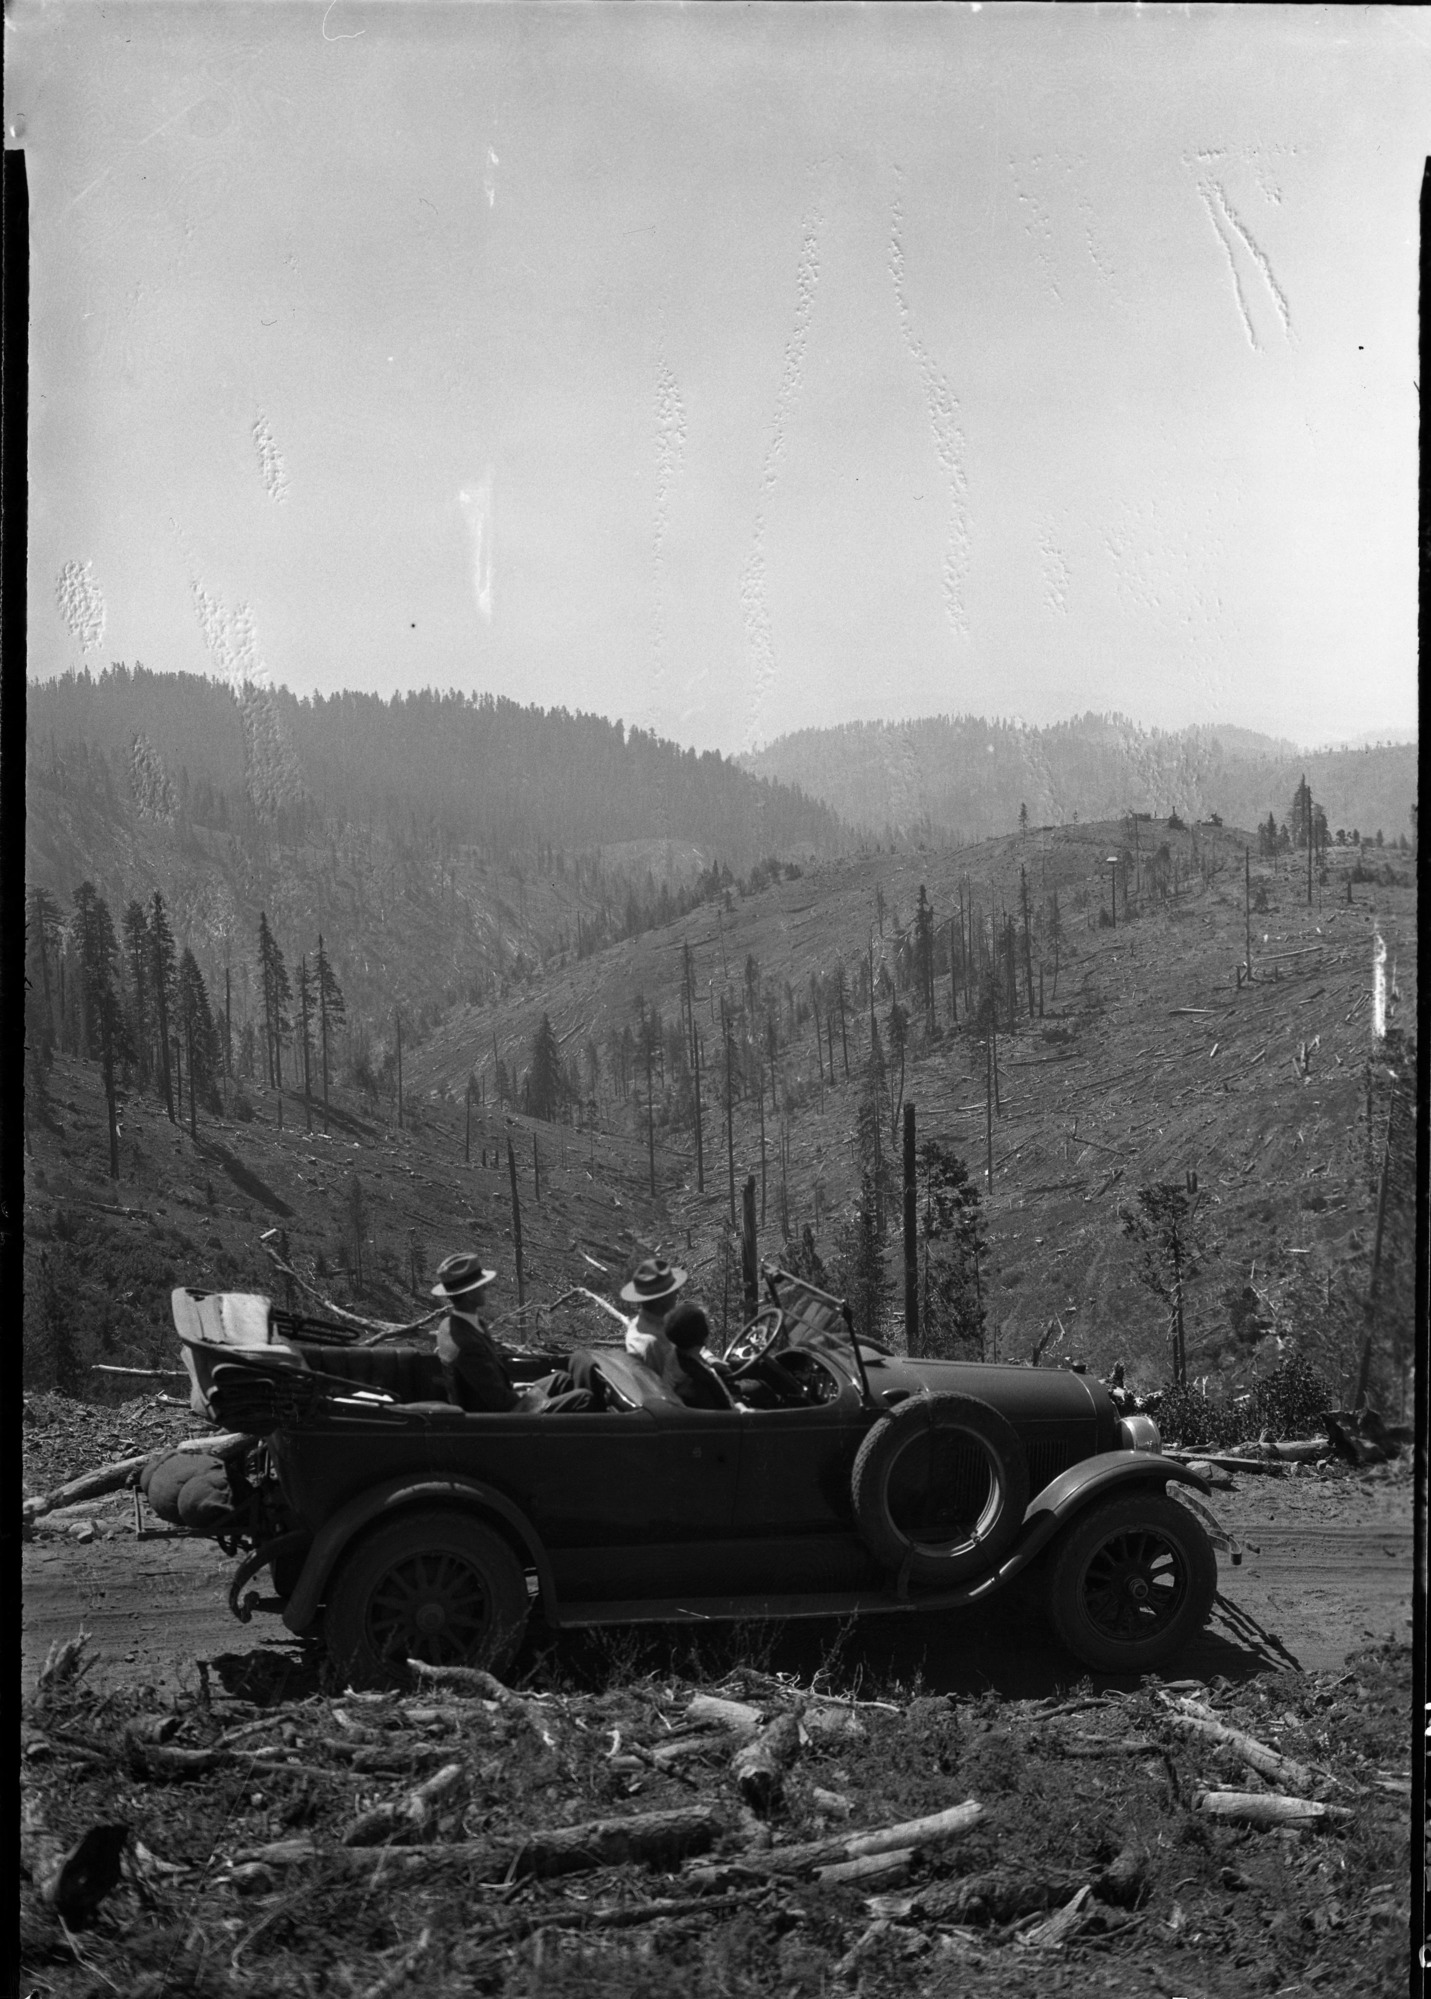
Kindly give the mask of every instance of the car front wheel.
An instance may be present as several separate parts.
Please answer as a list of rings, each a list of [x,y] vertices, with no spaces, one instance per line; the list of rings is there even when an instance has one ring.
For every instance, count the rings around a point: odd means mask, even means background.
[[[343,1559],[326,1594],[325,1634],[333,1662],[348,1683],[361,1687],[394,1683],[409,1658],[435,1665],[459,1665],[500,1670],[518,1650],[529,1610],[525,1573],[505,1540],[479,1521],[457,1512],[429,1510],[400,1516],[359,1541]]]
[[[1172,1658],[1205,1625],[1216,1592],[1217,1572],[1213,1548],[1197,1519],[1165,1493],[1143,1491],[1098,1504],[1071,1525],[1054,1548],[1048,1610],[1059,1638],[1080,1661],[1097,1671],[1135,1674],[1156,1669]]]

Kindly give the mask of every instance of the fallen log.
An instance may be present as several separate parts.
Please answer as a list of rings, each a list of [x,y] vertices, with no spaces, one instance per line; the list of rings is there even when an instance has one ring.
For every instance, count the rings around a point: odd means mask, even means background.
[[[915,1897],[911,1911],[934,1922],[992,1926],[1014,1921],[1042,1912],[1060,1903],[1078,1888],[1078,1877],[1065,1871],[1045,1875],[1007,1866],[986,1870],[953,1882],[932,1883]]]
[[[432,1816],[435,1805],[460,1783],[466,1772],[461,1763],[448,1763],[401,1799],[381,1805],[361,1815],[342,1837],[345,1846],[370,1846],[396,1838],[408,1837],[425,1827]]]
[[[755,1812],[766,1816],[777,1809],[782,1801],[784,1773],[797,1756],[800,1748],[800,1720],[796,1711],[787,1711],[738,1750],[731,1763],[731,1769],[741,1798]]]
[[[1092,1900],[1092,1885],[1084,1884],[1068,1902],[1051,1917],[1019,1935],[1017,1941],[1024,1947],[1051,1949],[1059,1948],[1088,1923],[1093,1913],[1089,1905]]]
[[[650,1751],[634,1748],[630,1752],[651,1767],[666,1773],[675,1773],[684,1762],[724,1753],[728,1747],[728,1742],[720,1733],[706,1732],[683,1737],[660,1744]]]
[[[1176,1703],[1176,1710],[1170,1717],[1171,1724],[1182,1732],[1200,1737],[1230,1749],[1249,1767],[1293,1792],[1304,1794],[1315,1788],[1316,1774],[1306,1766],[1282,1754],[1241,1731],[1224,1725],[1202,1704],[1186,1699]]]
[[[22,1503],[22,1521],[29,1522],[62,1507],[80,1503],[121,1489],[135,1479],[156,1452],[147,1453],[113,1462],[76,1478],[42,1496],[27,1497]],[[201,1452],[221,1459],[251,1447],[255,1439],[246,1434],[222,1433],[212,1437],[186,1438],[166,1449],[175,1452]]]
[[[1064,1742],[1061,1752],[1065,1757],[1075,1759],[1089,1759],[1115,1755],[1145,1755],[1158,1753],[1157,1745],[1147,1738],[1137,1737],[1116,1738],[1106,1737],[1089,1737],[1077,1742]]]
[[[956,1837],[984,1818],[986,1808],[972,1799],[937,1814],[866,1832],[833,1836],[816,1841],[759,1849],[748,1848],[723,1865],[687,1867],[687,1874],[709,1886],[723,1885],[731,1873],[758,1874],[808,1874],[819,1868],[871,1855],[902,1850],[920,1850]]]
[[[469,1949],[494,1949],[523,1940],[545,1929],[634,1927],[667,1918],[714,1914],[742,1906],[769,1895],[770,1883],[725,1894],[660,1899],[649,1902],[600,1906],[576,1910],[559,1910],[523,1916],[467,1940]]]
[[[725,1829],[723,1820],[713,1807],[701,1805],[646,1813],[629,1818],[601,1820],[534,1833],[517,1849],[509,1867],[513,1879],[529,1876],[544,1878],[601,1867],[641,1863],[670,1870],[691,1854],[707,1850]]]
[[[1186,1463],[1196,1460],[1228,1472],[1282,1477],[1286,1475],[1286,1466],[1280,1461],[1243,1457],[1231,1453],[1213,1454],[1195,1450],[1172,1450],[1165,1454]]]
[[[1350,1808],[1334,1806],[1303,1798],[1271,1793],[1244,1793],[1225,1791],[1201,1791],[1196,1795],[1195,1808],[1216,1818],[1254,1826],[1312,1826],[1348,1820],[1354,1815]]]
[[[91,1364],[90,1371],[104,1372],[131,1377],[155,1379],[182,1379],[186,1377],[186,1371],[183,1367],[164,1369],[143,1368],[104,1364]]]
[[[915,1848],[905,1848],[883,1853],[865,1855],[818,1869],[814,1878],[821,1886],[855,1886],[867,1889],[888,1889],[902,1885],[907,1879],[916,1855]]]
[[[1271,1442],[1269,1448],[1281,1462],[1311,1463],[1333,1455],[1333,1448],[1328,1438],[1313,1438]]]
[[[438,1687],[446,1687],[495,1702],[500,1711],[529,1725],[538,1735],[548,1749],[555,1753],[560,1749],[557,1737],[537,1703],[523,1699],[484,1669],[455,1666],[439,1666],[409,1658],[407,1664],[420,1678]]]
[[[743,1734],[752,1734],[761,1726],[762,1718],[760,1710],[747,1704],[714,1696],[697,1694],[692,1698],[685,1711],[683,1718],[687,1723],[722,1727]]]

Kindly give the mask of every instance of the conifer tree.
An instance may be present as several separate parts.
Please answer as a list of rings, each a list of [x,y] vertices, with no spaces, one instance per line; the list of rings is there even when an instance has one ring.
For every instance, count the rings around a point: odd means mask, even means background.
[[[846,1023],[846,1009],[848,992],[847,981],[843,960],[837,958],[832,976],[830,989],[835,1006],[838,1012],[842,1043],[842,1056],[845,1079],[849,1079],[849,1068]],[[833,1054],[831,1050],[831,1079],[833,1083]]]
[[[546,1121],[554,1119],[565,1093],[565,1080],[563,1075],[559,1045],[549,1015],[544,1012],[532,1041],[528,1082],[528,1092],[531,1114]]]
[[[306,1127],[311,1131],[311,1031],[317,995],[317,972],[311,972],[306,954],[300,960],[298,991],[299,999],[299,1030]]]
[[[152,957],[146,913],[139,899],[131,899],[125,909],[122,921],[125,960],[128,966],[133,1027],[133,1039],[141,1084],[147,1083],[150,1071],[151,1013],[149,998],[152,976]]]
[[[119,1178],[118,1126],[115,1063],[130,1056],[130,1046],[115,980],[118,944],[108,906],[89,881],[82,882],[74,894],[86,1040],[82,1052],[101,1063],[107,1110],[111,1178]]]
[[[853,1212],[841,1231],[835,1248],[840,1288],[847,1298],[859,1337],[869,1340],[879,1340],[894,1291],[885,1267],[884,1244],[876,1188],[869,1171],[862,1173],[860,1193]]]
[[[171,1122],[176,1122],[169,1051],[169,1023],[173,1005],[176,971],[174,942],[160,892],[156,888],[151,899],[149,914],[149,932],[151,975],[151,993],[154,1003],[160,1073],[167,1113]]]
[[[288,1010],[292,997],[292,987],[281,950],[268,924],[265,912],[261,912],[259,935],[259,963],[264,1014],[268,1080],[271,1087],[282,1089],[282,1050],[292,1031],[292,1022]]]
[[[933,1139],[920,1148],[919,1165],[923,1196],[919,1225],[922,1301],[920,1322],[928,1353],[955,1358],[982,1358],[985,1326],[981,1265],[987,1246],[979,1189],[964,1160],[939,1141]]]
[[[221,1047],[202,975],[192,952],[186,948],[180,958],[176,983],[176,1023],[183,1039],[189,1086],[189,1117],[191,1134],[197,1136],[196,1107],[201,1096],[210,1111],[217,1111],[220,1102],[218,1080],[221,1069]]]
[[[327,1109],[329,1093],[329,1039],[330,1023],[334,1028],[346,1020],[346,1008],[341,988],[325,950],[323,937],[320,932],[315,964],[324,1105]]]
[[[892,1065],[897,1060],[897,1082],[891,1074],[890,1086],[892,1145],[897,1137],[904,1086],[909,1024],[909,1014],[896,999],[891,1006],[888,1025]]]
[[[933,911],[927,895],[925,885],[921,882],[918,892],[914,929],[914,954],[916,979],[921,1001],[925,1009],[928,1026],[932,1029],[934,1024],[934,924]]]
[[[57,960],[60,946],[60,914],[58,906],[48,890],[36,886],[30,890],[27,911],[27,926],[30,955],[38,970],[43,1004],[43,1036],[47,1060],[54,1041],[54,1010],[50,970],[52,956]]]

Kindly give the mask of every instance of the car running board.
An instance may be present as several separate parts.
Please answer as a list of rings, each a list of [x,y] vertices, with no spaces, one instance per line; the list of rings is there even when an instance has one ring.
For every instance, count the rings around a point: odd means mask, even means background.
[[[560,1627],[650,1623],[685,1623],[839,1617],[887,1612],[936,1612],[965,1607],[988,1600],[1008,1578],[1001,1569],[971,1584],[945,1590],[900,1594],[895,1586],[883,1591],[732,1595],[654,1599],[574,1601],[546,1607],[547,1623]]]

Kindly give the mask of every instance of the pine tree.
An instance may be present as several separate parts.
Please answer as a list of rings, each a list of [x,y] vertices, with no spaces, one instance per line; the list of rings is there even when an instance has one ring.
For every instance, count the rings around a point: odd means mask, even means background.
[[[323,938],[320,932],[315,963],[316,975],[324,1106],[326,1110],[329,1098],[329,1030],[346,1021],[346,1008],[341,988],[325,951]]]
[[[859,1337],[874,1341],[879,1339],[892,1301],[894,1288],[885,1268],[884,1240],[875,1185],[869,1172],[863,1173],[856,1207],[838,1237],[836,1256],[840,1288],[849,1303]]]
[[[43,999],[43,1020],[41,1028],[47,1063],[54,1044],[54,1009],[50,968],[52,959],[58,961],[60,942],[60,914],[58,906],[48,890],[36,886],[30,892],[27,909],[27,931],[30,956],[38,971],[40,988]]]
[[[306,1126],[311,1131],[311,1029],[318,993],[317,973],[310,970],[306,954],[300,960],[298,993],[299,997],[299,1029]]]
[[[124,952],[129,974],[134,1043],[141,1084],[146,1084],[150,1073],[151,1013],[149,998],[152,980],[152,955],[146,913],[141,902],[132,898],[126,907],[122,921]]]
[[[189,1115],[191,1134],[197,1136],[196,1107],[201,1096],[210,1111],[217,1114],[221,1107],[218,1078],[221,1072],[221,1046],[201,972],[191,951],[186,948],[180,958],[176,984],[176,1024],[183,1039],[189,1085]]]
[[[156,889],[152,896],[149,913],[149,931],[152,997],[154,1002],[160,1073],[167,1113],[171,1122],[176,1122],[171,1071],[169,1041],[169,1023],[173,1005],[176,973],[175,948],[160,892]]]
[[[897,1084],[891,1076],[890,1086],[892,1144],[896,1143],[904,1086],[909,1024],[909,1013],[896,1000],[891,1005],[888,1028],[892,1063],[897,1060]]]
[[[1186,1285],[1200,1271],[1204,1257],[1196,1173],[1191,1173],[1184,1189],[1173,1183],[1160,1183],[1138,1189],[1136,1209],[1122,1214],[1123,1232],[1135,1244],[1138,1254],[1137,1278],[1167,1309],[1174,1383],[1180,1387],[1186,1386],[1188,1374],[1185,1320]]]
[[[129,1057],[131,1049],[115,979],[119,948],[108,906],[88,880],[75,891],[85,1041],[82,1052],[101,1062],[107,1110],[111,1178],[119,1178],[118,1125],[115,1062]]]
[[[345,1209],[348,1228],[350,1257],[355,1284],[361,1286],[363,1282],[363,1253],[369,1219],[365,1194],[358,1174],[354,1171],[350,1176],[345,1191]]]
[[[934,1027],[934,924],[933,911],[927,895],[925,886],[922,882],[919,886],[914,926],[914,970],[921,1002],[924,1007],[929,1028]]]
[[[831,995],[838,1013],[842,1043],[842,1060],[845,1079],[849,1079],[849,1069],[846,1025],[847,981],[843,960],[837,958],[830,984]],[[833,1082],[833,1056],[831,1052],[831,1081]]]
[[[531,1115],[546,1121],[554,1119],[566,1093],[559,1046],[549,1015],[544,1012],[532,1041],[528,1079],[528,1092]]]
[[[292,1023],[288,1010],[292,997],[292,988],[283,955],[268,924],[265,912],[261,912],[259,935],[259,964],[263,1005],[268,1080],[270,1087],[282,1089],[282,1050],[292,1031]]]
[[[965,1161],[936,1139],[920,1147],[919,1164],[922,1192],[919,1226],[922,1302],[920,1324],[928,1353],[945,1357],[982,1358],[985,1327],[981,1266],[987,1246],[978,1184],[971,1178]]]

